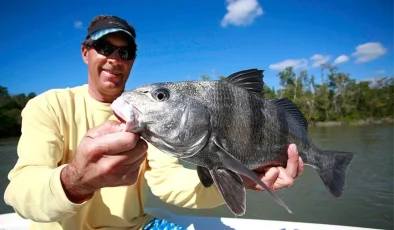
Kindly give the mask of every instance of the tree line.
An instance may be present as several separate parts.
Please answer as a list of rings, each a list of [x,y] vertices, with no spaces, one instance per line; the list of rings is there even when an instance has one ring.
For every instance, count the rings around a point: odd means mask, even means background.
[[[19,136],[21,133],[21,112],[26,105],[28,101],[36,96],[36,94],[32,92],[27,95],[23,94],[10,95],[7,88],[3,86],[0,86],[0,137]]]
[[[287,97],[295,103],[309,122],[317,122],[338,121],[347,122],[372,119],[394,118],[394,101],[393,97],[394,87],[394,81],[393,77],[383,77],[372,83],[368,81],[357,81],[351,78],[350,74],[339,71],[338,67],[331,65],[322,65],[321,69],[320,82],[316,83],[316,76],[303,70],[297,74],[292,67],[288,67],[276,74],[280,81],[280,89],[276,90],[265,85],[262,94],[269,99]],[[35,97],[36,93],[10,95],[6,87],[0,85],[0,137],[15,136],[20,135],[21,123],[21,112],[29,100]],[[209,80],[211,77],[203,73],[202,80]],[[225,78],[224,76],[219,76],[219,80]]]
[[[265,85],[262,93],[264,97],[270,99],[287,97],[294,102],[310,123],[321,122],[337,121],[346,123],[354,121],[371,120],[394,118],[394,101],[393,97],[394,87],[394,81],[393,77],[382,77],[373,82],[369,81],[358,81],[351,78],[350,74],[339,71],[339,67],[324,63],[321,67],[320,76],[309,74],[307,70],[302,70],[297,74],[293,67],[288,67],[278,73],[277,76],[280,81],[280,89],[276,90]],[[204,73],[201,80],[208,80],[210,77]],[[317,77],[320,77],[320,82],[317,84]],[[224,76],[219,76],[219,80],[225,78]]]

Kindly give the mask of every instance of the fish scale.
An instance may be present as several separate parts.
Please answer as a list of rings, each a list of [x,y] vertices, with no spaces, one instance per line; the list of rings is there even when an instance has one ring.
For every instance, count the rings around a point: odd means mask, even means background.
[[[281,137],[288,137],[280,133],[288,133],[288,130],[282,130],[276,133],[277,128],[273,126],[281,123],[275,122],[266,125],[264,117],[264,114],[270,114],[264,110],[268,106],[261,100],[254,95],[249,94],[238,87],[227,84],[220,84],[216,90],[209,90],[213,92],[208,93],[208,97],[212,94],[212,105],[207,108],[212,110],[212,115],[217,123],[213,126],[218,129],[219,135],[223,139],[222,144],[232,155],[237,157],[241,162],[250,168],[257,168],[267,161],[273,163],[280,165],[285,165],[285,162],[277,162],[274,160],[278,158],[278,152],[285,154],[287,149],[281,142],[287,142],[287,138],[283,139]],[[210,156],[209,152],[205,154],[201,152],[201,156],[209,158]],[[248,100],[237,100],[237,98],[246,98]],[[241,143],[251,143],[245,145]],[[275,121],[272,117],[270,120]],[[272,135],[267,135],[269,133]]]

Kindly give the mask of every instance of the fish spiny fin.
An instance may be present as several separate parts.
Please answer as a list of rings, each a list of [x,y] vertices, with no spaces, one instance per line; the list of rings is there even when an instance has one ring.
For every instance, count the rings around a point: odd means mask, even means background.
[[[232,74],[223,80],[225,81],[232,84],[245,89],[249,91],[258,95],[262,96],[262,92],[264,88],[263,74],[264,70],[253,69],[250,69],[241,71]]]
[[[305,130],[308,130],[308,123],[301,111],[299,109],[290,99],[286,98],[282,98],[278,99],[275,99],[271,100],[271,101],[285,110],[293,116],[302,126]]]
[[[208,169],[204,167],[198,165],[197,168],[197,173],[200,180],[204,187],[209,187],[214,183],[210,173]]]
[[[246,191],[242,180],[240,176],[233,172],[227,169],[218,168],[210,170],[210,173],[219,191],[226,203],[229,209],[237,216],[241,216],[245,214],[246,206]]]
[[[228,152],[222,145],[220,141],[217,137],[213,137],[213,141],[215,144],[219,149],[217,152],[219,158],[225,167],[236,173],[241,174],[249,178],[257,184],[261,186],[263,188],[272,196],[275,201],[283,207],[290,213],[292,213],[292,212],[284,202],[275,194],[273,190],[269,187],[262,181],[260,179],[256,174],[256,173],[251,170],[230,154]]]

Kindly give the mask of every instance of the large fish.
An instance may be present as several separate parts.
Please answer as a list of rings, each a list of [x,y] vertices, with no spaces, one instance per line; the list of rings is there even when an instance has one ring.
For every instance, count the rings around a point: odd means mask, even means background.
[[[342,195],[345,186],[347,170],[354,157],[353,153],[339,151],[323,150],[314,145],[308,134],[308,124],[303,115],[292,101],[285,98],[269,100],[264,98],[261,93],[263,89],[263,70],[251,69],[233,73],[224,80],[175,82],[159,83],[144,85],[130,91],[126,91],[112,103],[111,107],[118,118],[126,124],[125,129],[131,132],[140,133],[143,138],[165,153],[196,165],[198,175],[203,186],[209,187],[215,183],[230,210],[236,215],[240,216],[244,214],[246,209],[246,192],[240,175],[246,176],[269,192],[278,203],[291,212],[284,202],[264,183],[257,176],[252,170],[264,166],[286,166],[287,158],[287,150],[290,143],[295,143],[304,163],[316,169],[326,187],[333,196],[338,197]]]

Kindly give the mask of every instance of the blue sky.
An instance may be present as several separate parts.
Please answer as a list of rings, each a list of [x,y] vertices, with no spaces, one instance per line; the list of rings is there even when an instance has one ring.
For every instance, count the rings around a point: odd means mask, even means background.
[[[34,92],[38,94],[53,88],[71,87],[87,83],[87,69],[81,58],[80,45],[86,34],[86,27],[94,16],[101,14],[117,15],[129,21],[137,29],[138,55],[127,85],[127,90],[146,83],[169,81],[200,80],[201,74],[207,74],[214,78],[248,68],[258,68],[266,70],[264,80],[268,86],[278,88],[279,80],[276,74],[286,65],[293,65],[297,71],[307,69],[320,79],[318,63],[334,63],[337,59],[340,70],[351,74],[351,78],[359,80],[382,76],[394,76],[393,49],[393,0],[328,0],[324,1],[310,0],[273,0],[267,1],[245,0],[155,1],[151,0],[137,1],[85,1],[81,3],[77,1],[38,1],[34,4],[29,1],[4,1],[0,11],[0,23],[2,34],[0,38],[0,85],[7,87],[11,94]]]

